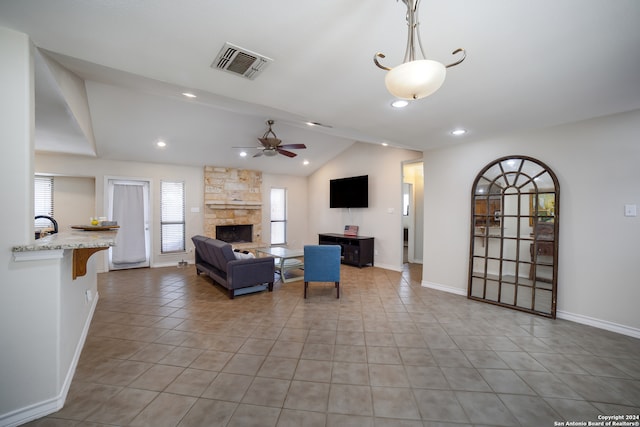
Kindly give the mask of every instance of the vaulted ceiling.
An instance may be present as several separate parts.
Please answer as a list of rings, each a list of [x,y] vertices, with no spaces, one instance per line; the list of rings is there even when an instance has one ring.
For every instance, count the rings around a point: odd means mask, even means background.
[[[307,175],[357,141],[389,145],[424,151],[453,144],[468,144],[501,136],[640,108],[640,3],[636,0],[423,0],[420,9],[420,33],[428,58],[450,64],[454,48],[465,47],[468,57],[461,65],[448,69],[446,81],[439,91],[400,110],[390,107],[394,99],[384,88],[384,72],[372,64],[375,52],[386,53],[385,65],[401,64],[406,42],[405,5],[393,0],[344,1],[254,0],[237,1],[167,0],[0,0],[0,26],[28,34],[45,58],[52,59],[84,80],[93,139],[82,126],[64,118],[70,107],[45,72],[46,64],[37,61],[36,149],[47,151],[70,152],[107,159],[238,167],[296,175]],[[212,63],[226,41],[274,60],[253,80],[211,68]],[[238,146],[257,147],[269,119],[275,119],[274,130],[283,143],[306,143],[297,157],[252,157],[240,158]],[[449,132],[456,127],[466,128],[468,134],[455,138]],[[161,138],[168,146],[161,150],[153,145]],[[196,93],[197,98],[187,99],[182,92]],[[325,125],[309,127],[307,121]]]

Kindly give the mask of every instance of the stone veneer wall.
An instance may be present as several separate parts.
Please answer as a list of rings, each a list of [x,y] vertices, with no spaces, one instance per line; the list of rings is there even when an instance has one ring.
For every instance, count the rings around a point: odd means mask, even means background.
[[[258,171],[209,166],[204,167],[204,202],[205,206],[204,219],[204,231],[206,236],[215,238],[217,225],[234,225],[253,224],[252,244],[246,244],[238,245],[243,247],[262,246],[262,173]]]

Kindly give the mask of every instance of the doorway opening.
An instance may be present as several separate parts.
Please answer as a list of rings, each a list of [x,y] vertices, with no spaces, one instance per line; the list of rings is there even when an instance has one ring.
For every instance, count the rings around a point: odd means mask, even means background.
[[[424,201],[423,190],[424,192],[424,183],[423,160],[402,162],[402,228],[401,235],[403,252],[402,261],[403,264],[412,263],[422,264],[423,260]]]

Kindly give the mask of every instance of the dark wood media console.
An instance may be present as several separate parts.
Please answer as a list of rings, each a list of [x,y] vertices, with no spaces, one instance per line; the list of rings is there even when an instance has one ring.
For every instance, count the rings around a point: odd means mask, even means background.
[[[374,238],[363,236],[345,236],[344,234],[331,233],[319,234],[319,245],[340,245],[342,249],[342,262],[345,264],[354,265],[360,268],[369,264],[372,266],[374,265]]]

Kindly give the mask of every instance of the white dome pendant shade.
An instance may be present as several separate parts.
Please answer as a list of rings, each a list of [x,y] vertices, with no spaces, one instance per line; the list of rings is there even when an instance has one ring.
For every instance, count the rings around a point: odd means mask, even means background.
[[[455,62],[446,66],[439,62],[426,59],[422,46],[418,29],[417,12],[419,0],[401,0],[407,6],[407,13],[406,17],[408,29],[408,36],[404,60],[402,64],[393,68],[386,67],[379,62],[377,58],[386,58],[383,53],[376,53],[373,58],[375,65],[388,72],[385,78],[385,84],[389,92],[397,98],[412,100],[423,98],[432,94],[440,88],[444,82],[447,68],[460,64],[466,57],[466,51],[461,48],[454,50],[452,54],[462,53],[462,58]],[[416,39],[423,59],[416,59]]]
[[[388,91],[397,98],[412,100],[423,98],[429,96],[440,88],[444,82],[446,75],[446,67],[442,64],[436,61],[426,60],[417,60],[404,63],[388,71],[385,77],[385,84]]]

